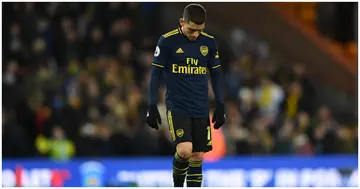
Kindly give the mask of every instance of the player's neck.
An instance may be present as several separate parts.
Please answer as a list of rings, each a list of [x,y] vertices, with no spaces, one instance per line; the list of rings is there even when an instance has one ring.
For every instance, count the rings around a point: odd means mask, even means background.
[[[182,26],[181,25],[180,30],[181,34],[183,34],[184,36],[184,31]]]
[[[184,32],[182,25],[179,29],[182,36],[186,38],[187,39],[188,39]]]

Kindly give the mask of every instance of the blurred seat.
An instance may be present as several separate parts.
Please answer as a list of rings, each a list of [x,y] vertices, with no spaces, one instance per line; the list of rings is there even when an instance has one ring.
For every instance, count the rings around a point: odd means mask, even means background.
[[[357,43],[354,41],[351,42],[345,45],[344,50],[345,48],[345,56],[349,57],[352,60],[356,62],[357,58],[358,51],[357,48]]]
[[[285,11],[291,14],[303,24],[303,27],[306,27],[319,34],[320,34],[316,26],[316,8],[317,2],[283,2],[281,3],[274,3],[281,11]],[[355,42],[351,42],[347,44],[343,45],[344,44],[340,44],[333,40],[331,40],[332,45],[333,43],[333,48],[341,54],[345,58],[351,61],[355,64],[357,63],[357,46]],[[325,36],[322,37],[326,38]]]

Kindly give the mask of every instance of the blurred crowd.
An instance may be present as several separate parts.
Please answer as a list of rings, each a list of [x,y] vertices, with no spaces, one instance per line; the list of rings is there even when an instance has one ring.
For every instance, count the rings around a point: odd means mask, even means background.
[[[166,108],[164,101],[166,90],[163,86],[160,90],[159,110],[162,116],[162,125],[159,131],[151,130],[144,122],[147,106],[147,92],[154,48],[160,34],[164,33],[159,22],[161,3],[59,3],[3,3],[3,94],[2,117],[3,157],[22,157],[45,156],[60,160],[64,160],[74,157],[173,155],[173,148],[169,134],[165,113]],[[227,62],[223,61],[228,120],[222,131],[226,137],[227,154],[302,154],[306,155],[336,153],[355,153],[357,149],[357,123],[339,123],[326,105],[315,106],[316,91],[306,75],[306,69],[299,63],[288,69],[276,64],[265,64],[260,62],[251,44],[243,46],[238,60]],[[209,89],[209,96],[212,103],[215,97]]]

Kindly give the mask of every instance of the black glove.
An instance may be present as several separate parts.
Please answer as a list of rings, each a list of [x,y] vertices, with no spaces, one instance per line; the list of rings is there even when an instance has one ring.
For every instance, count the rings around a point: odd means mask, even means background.
[[[158,123],[161,124],[161,118],[158,110],[157,105],[149,105],[148,108],[147,116],[146,117],[146,121],[147,123],[150,127],[155,129],[158,130],[159,126],[158,127]]]
[[[215,123],[214,127],[215,129],[219,129],[225,122],[226,118],[224,110],[224,104],[217,104],[212,120],[212,123]]]

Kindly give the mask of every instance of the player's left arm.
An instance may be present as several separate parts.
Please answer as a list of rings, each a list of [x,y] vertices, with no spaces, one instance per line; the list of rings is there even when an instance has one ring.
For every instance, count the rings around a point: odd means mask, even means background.
[[[222,88],[222,81],[221,64],[219,58],[219,53],[216,44],[213,45],[215,46],[210,49],[210,60],[208,64],[208,68],[210,72],[211,80],[211,82],[217,104],[224,104],[224,91]]]
[[[223,82],[221,70],[221,64],[220,62],[218,49],[214,39],[214,44],[212,48],[210,48],[210,60],[208,66],[208,70],[209,68],[211,78],[211,82],[215,97],[216,103],[216,109],[213,116],[212,121],[213,123],[216,122],[214,126],[215,130],[221,127],[225,122],[224,98],[224,91],[222,87],[223,86]]]

